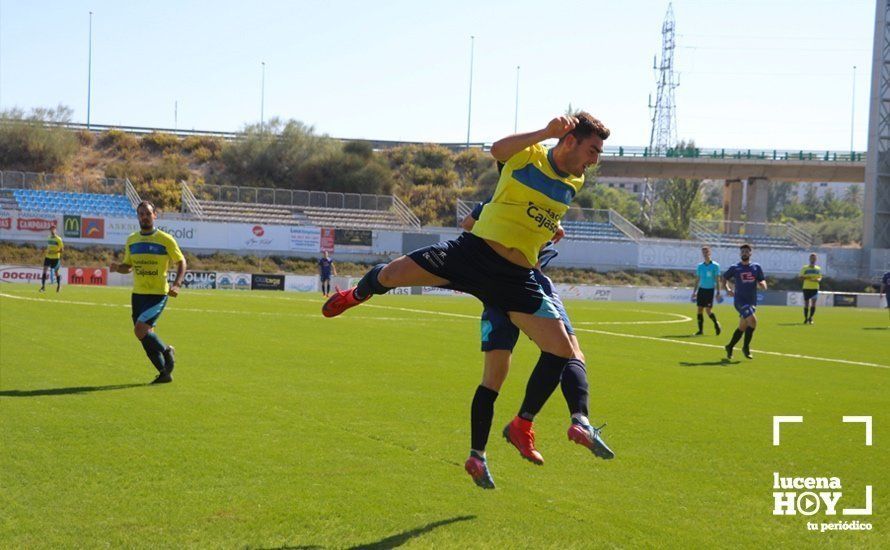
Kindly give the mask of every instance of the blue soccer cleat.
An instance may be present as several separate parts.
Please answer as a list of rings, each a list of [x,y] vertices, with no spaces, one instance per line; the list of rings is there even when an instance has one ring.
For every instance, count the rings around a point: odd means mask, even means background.
[[[494,489],[495,485],[492,477],[487,467],[487,463],[485,457],[480,455],[471,450],[470,456],[465,463],[465,469],[472,478],[476,485],[484,489]]]
[[[572,419],[572,424],[567,433],[569,440],[586,447],[596,456],[606,460],[613,459],[616,455],[601,438],[600,433],[605,424],[598,428],[594,428],[588,424],[582,424],[578,419]]]

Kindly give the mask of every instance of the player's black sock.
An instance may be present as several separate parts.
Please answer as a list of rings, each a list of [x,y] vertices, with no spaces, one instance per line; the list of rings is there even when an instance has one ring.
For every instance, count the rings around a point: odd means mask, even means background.
[[[164,360],[163,352],[166,347],[157,335],[153,332],[149,332],[141,341],[143,347],[148,357],[157,370],[161,373],[164,373],[166,369],[165,358]]]
[[[718,322],[715,314],[713,313],[709,313],[708,315],[710,319],[713,323],[715,327],[718,325]]]
[[[540,411],[544,404],[559,384],[563,370],[569,360],[546,352],[542,352],[538,361],[529,378],[524,399],[519,412],[519,416],[527,420],[533,420],[536,414]]]
[[[42,288],[46,287],[45,286],[47,276],[45,272],[44,274],[43,272],[41,282],[42,280],[41,287]]]
[[[387,264],[378,264],[366,273],[358,283],[353,293],[354,297],[358,300],[363,300],[375,294],[384,294],[391,289],[380,284],[378,279],[379,273]]]
[[[494,409],[494,403],[498,396],[498,392],[481,385],[479,385],[476,390],[471,407],[471,449],[481,452],[485,450],[487,443],[493,419]]]
[[[803,308],[804,318],[806,322],[808,319],[808,307],[805,305]]]
[[[731,348],[735,346],[742,337],[744,333],[738,329],[736,329],[728,345]]]
[[[589,388],[585,364],[581,360],[572,358],[567,362],[563,371],[561,381],[561,388],[569,409],[570,414],[582,414],[586,417],[589,416],[588,408],[589,396]]]
[[[744,334],[744,338],[743,349],[749,349],[750,345],[755,329],[752,327],[747,327]]]
[[[698,331],[701,332],[703,331],[703,314],[699,313],[697,316]]]
[[[811,321],[813,317],[816,309],[816,307],[815,305],[811,305],[809,311],[809,318]]]

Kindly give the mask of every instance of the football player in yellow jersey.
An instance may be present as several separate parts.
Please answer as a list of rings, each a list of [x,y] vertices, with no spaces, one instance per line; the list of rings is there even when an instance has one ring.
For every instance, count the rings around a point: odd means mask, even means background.
[[[157,215],[152,202],[144,201],[138,205],[136,210],[141,230],[132,234],[126,240],[123,262],[110,264],[110,271],[124,274],[134,272],[134,285],[131,299],[134,334],[140,341],[148,357],[159,373],[152,383],[156,384],[172,382],[172,372],[174,368],[175,348],[164,344],[153,329],[169,298],[178,296],[186,270],[186,261],[178,245],[172,236],[153,227]],[[172,262],[177,270],[175,281],[169,286],[167,279],[167,269]]]
[[[583,362],[577,357],[559,313],[534,276],[533,269],[542,246],[549,241],[558,241],[564,234],[559,222],[583,185],[585,169],[596,164],[611,131],[589,113],[581,112],[573,116],[556,117],[540,130],[506,137],[494,143],[490,151],[496,160],[505,164],[494,193],[472,230],[455,239],[420,249],[389,263],[376,265],[351,289],[336,292],[322,307],[323,316],[333,317],[395,287],[412,286],[436,286],[456,289],[474,295],[487,305],[496,307],[507,313],[511,322],[534,341],[542,352],[530,377],[519,415],[505,428],[504,435],[523,457],[537,464],[544,463],[541,454],[535,449],[532,420],[558,385],[564,369],[573,361],[583,368]],[[588,425],[589,446],[598,457],[611,458],[614,454],[601,439],[598,430]],[[548,139],[559,139],[557,145],[548,151],[539,143]],[[486,403],[480,410],[493,410]]]
[[[804,302],[804,324],[813,324],[813,316],[815,312],[818,293],[822,276],[822,271],[820,266],[816,265],[817,255],[813,253],[809,257],[809,264],[802,267],[798,277],[802,280],[802,287]]]
[[[61,281],[59,275],[61,253],[64,247],[62,239],[57,235],[55,225],[51,225],[49,238],[48,238],[44,261],[40,292],[44,292],[48,271],[51,270],[55,277],[57,285],[57,292],[60,292]]]

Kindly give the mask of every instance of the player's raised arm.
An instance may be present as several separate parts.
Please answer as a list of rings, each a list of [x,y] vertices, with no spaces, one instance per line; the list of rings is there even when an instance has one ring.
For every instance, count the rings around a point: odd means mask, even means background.
[[[551,120],[545,128],[536,131],[511,135],[493,143],[490,152],[495,159],[500,162],[507,162],[511,157],[530,146],[551,138],[560,139],[577,125],[577,118],[570,116],[560,116]]]

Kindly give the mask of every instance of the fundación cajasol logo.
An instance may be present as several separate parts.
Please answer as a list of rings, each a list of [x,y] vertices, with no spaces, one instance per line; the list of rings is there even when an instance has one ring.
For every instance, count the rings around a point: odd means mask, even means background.
[[[777,472],[773,472],[772,486],[773,506],[773,516],[817,516],[823,521],[807,522],[807,529],[811,531],[872,531],[872,523],[856,519],[842,520],[835,518],[849,516],[872,516],[872,485],[865,485],[864,489],[852,489],[846,490],[841,479],[835,476],[800,476]],[[773,446],[780,446],[781,425],[787,423],[803,423],[803,416],[773,416]],[[865,446],[872,446],[872,416],[843,416],[843,423],[861,423],[865,425]]]

